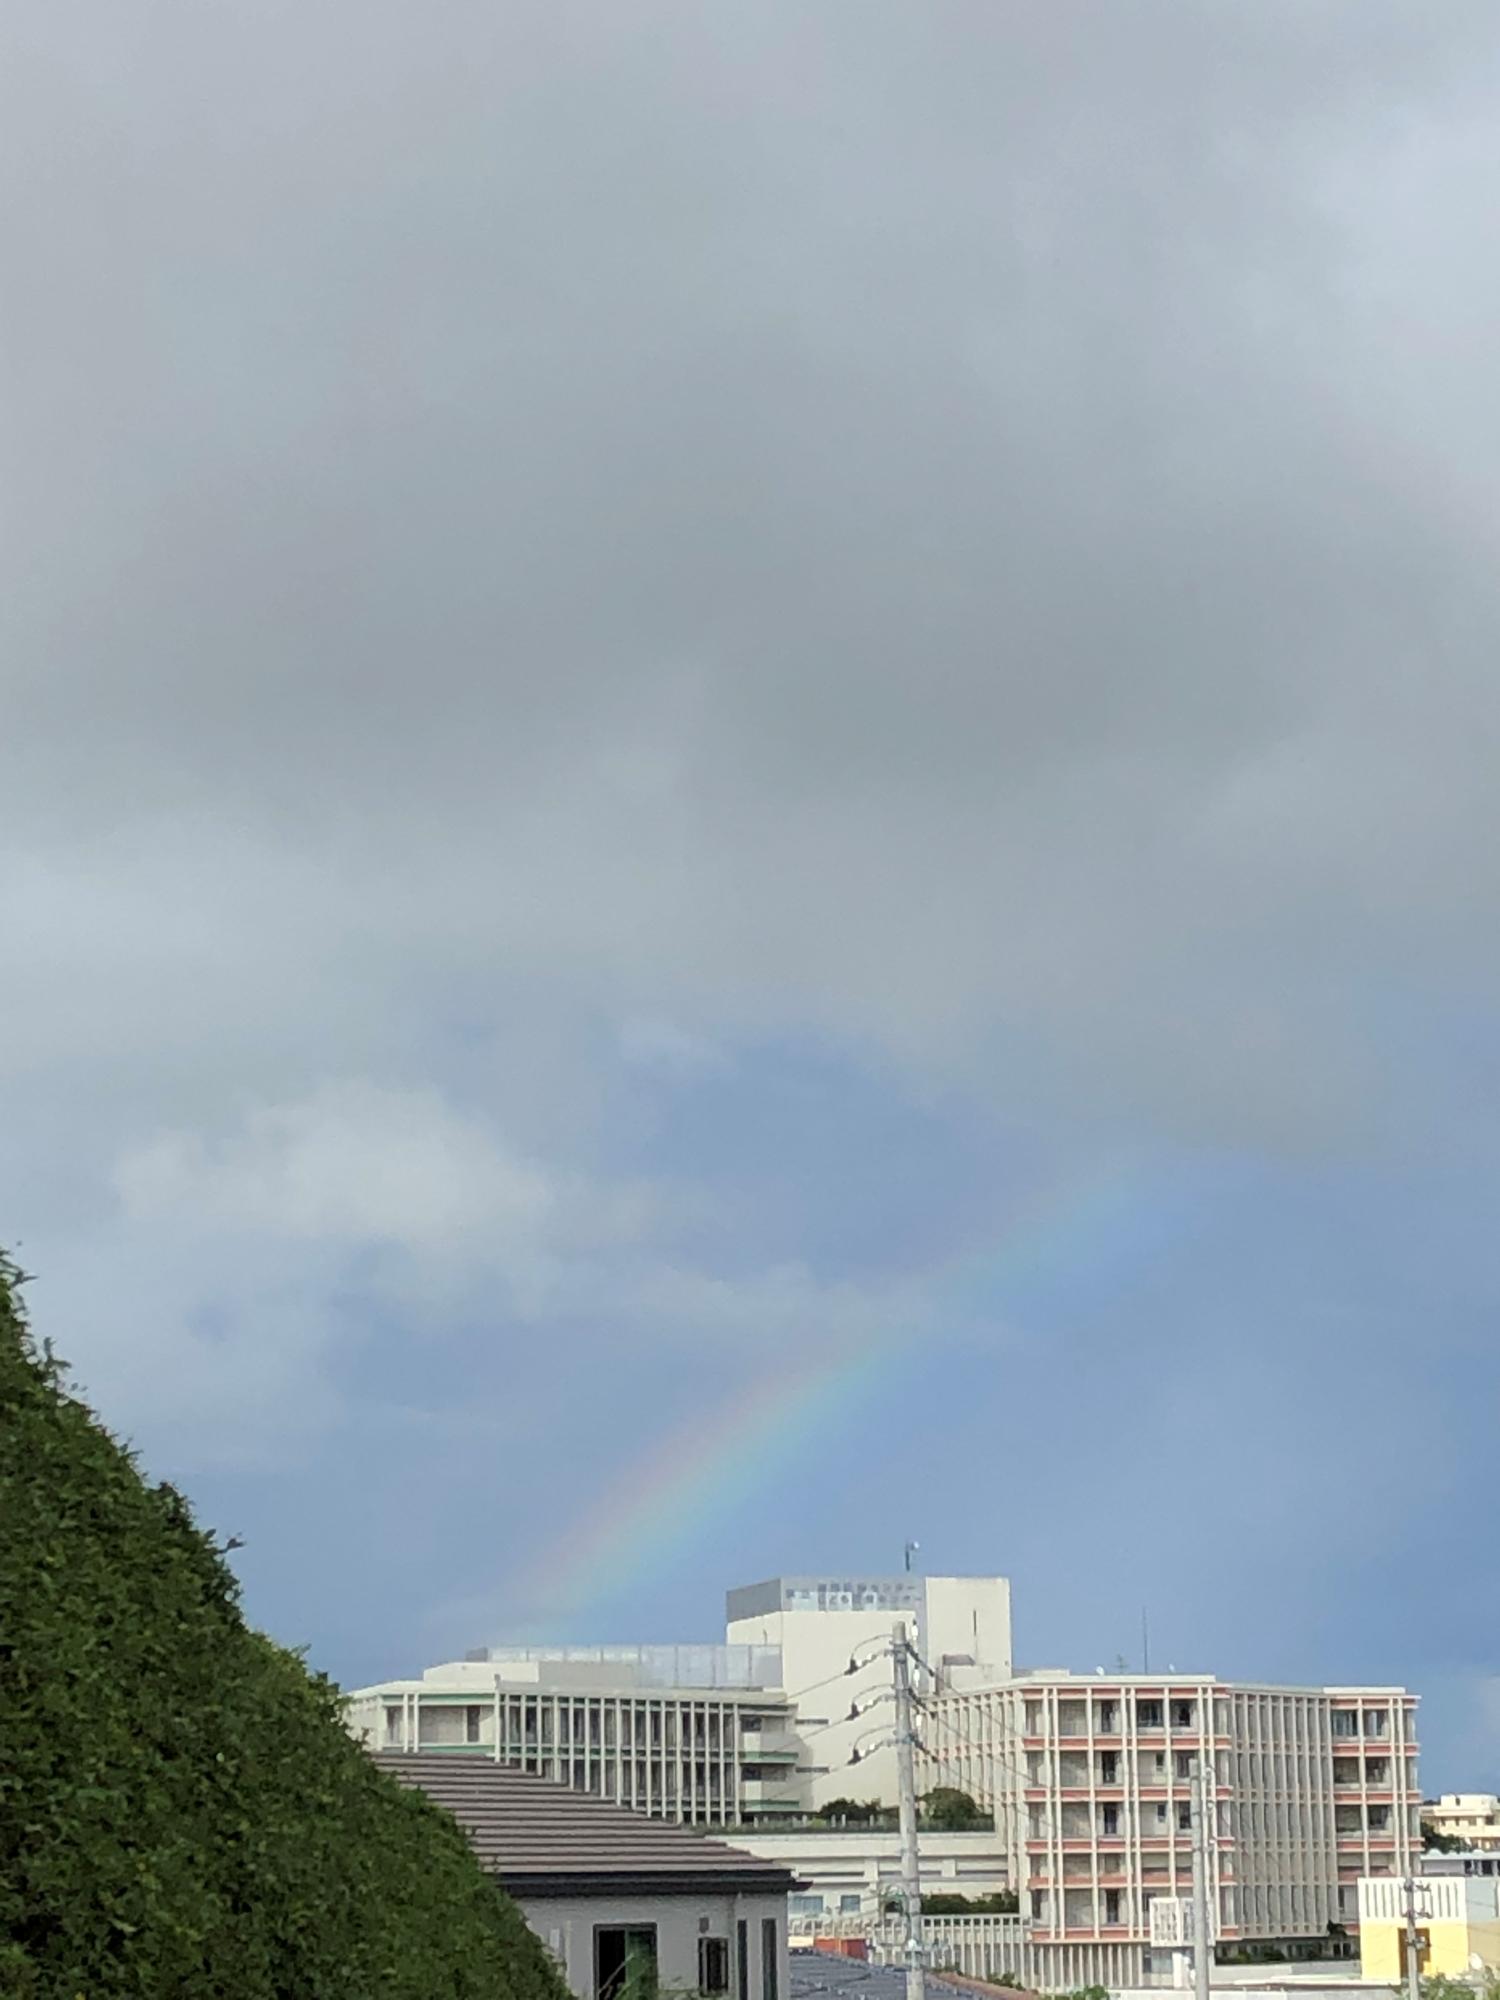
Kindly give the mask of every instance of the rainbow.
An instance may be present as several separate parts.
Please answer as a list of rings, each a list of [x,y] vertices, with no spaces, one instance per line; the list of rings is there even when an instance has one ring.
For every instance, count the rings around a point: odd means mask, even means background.
[[[1151,1247],[1178,1205],[1171,1188],[1136,1162],[1124,1159],[1036,1190],[1009,1215],[998,1243],[945,1269],[907,1330],[885,1330],[768,1370],[738,1387],[706,1418],[700,1413],[651,1445],[545,1550],[516,1588],[515,1596],[532,1614],[530,1622],[557,1625],[652,1578],[787,1472],[807,1464],[803,1446],[828,1439],[834,1418],[843,1427],[909,1366],[929,1366],[935,1348],[982,1345],[991,1354],[1004,1325],[1005,1293],[1086,1277],[1096,1282]]]

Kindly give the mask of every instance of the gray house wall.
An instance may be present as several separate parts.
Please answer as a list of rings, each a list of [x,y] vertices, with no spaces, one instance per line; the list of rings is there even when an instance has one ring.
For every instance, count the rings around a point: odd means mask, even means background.
[[[558,1962],[577,2000],[594,2000],[594,1934],[597,1926],[656,1926],[658,1973],[663,1990],[698,1992],[698,1939],[707,1934],[727,1940],[732,2000],[788,2000],[786,1897],[767,1895],[730,1895],[528,1896],[522,1891],[515,1898],[527,1922]],[[749,1926],[749,1991],[738,1993],[736,1927],[743,1919]],[[776,1939],[773,1988],[767,1989],[762,1948],[763,1922],[774,1920]]]

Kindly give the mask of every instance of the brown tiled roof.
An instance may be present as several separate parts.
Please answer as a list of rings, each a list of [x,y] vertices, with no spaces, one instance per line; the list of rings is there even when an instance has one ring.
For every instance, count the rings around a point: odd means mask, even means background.
[[[516,1895],[639,1892],[658,1894],[744,1893],[783,1894],[794,1885],[791,1871],[675,1824],[656,1820],[479,1755],[458,1753],[378,1752],[373,1760],[403,1783],[418,1788],[457,1819],[482,1866]]]

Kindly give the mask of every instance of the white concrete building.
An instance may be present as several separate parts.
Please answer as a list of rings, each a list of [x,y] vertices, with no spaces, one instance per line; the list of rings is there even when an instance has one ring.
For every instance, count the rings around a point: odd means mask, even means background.
[[[357,1691],[348,1698],[348,1726],[372,1749],[479,1755],[657,1817],[712,1826],[735,1825],[804,1810],[794,1712],[779,1691],[780,1664],[773,1648],[703,1646],[502,1648],[428,1669],[419,1680],[393,1681]]]
[[[921,1657],[946,1686],[982,1686],[1007,1679],[1012,1671],[1009,1581],[1001,1577],[846,1576],[784,1577],[729,1591],[726,1602],[726,1636],[730,1643],[775,1649],[780,1658],[783,1691],[797,1712],[796,1730],[803,1749],[801,1798],[807,1811],[843,1796],[896,1802],[895,1753],[878,1739],[888,1736],[889,1709],[874,1707],[854,1717],[848,1711],[874,1701],[890,1687],[890,1664],[879,1645],[903,1621]],[[855,1675],[846,1672],[852,1659],[861,1663]],[[862,1751],[857,1765],[850,1762],[856,1747]]]
[[[1500,1852],[1500,1798],[1492,1794],[1445,1794],[1434,1800],[1424,1801],[1420,1817],[1438,1833],[1461,1840],[1467,1848],[1479,1852]]]
[[[1326,1938],[1330,1923],[1357,1928],[1359,1878],[1407,1873],[1420,1846],[1414,1697],[1400,1688],[1289,1688],[1231,1684],[1203,1675],[1089,1677],[1049,1672],[1023,1675],[992,1689],[940,1691],[928,1704],[923,1783],[954,1783],[992,1809],[1036,1946],[1068,1947],[1062,1982],[1089,1978],[1085,1948],[1107,1950],[1111,1976],[1148,1969],[1152,1900],[1190,1894],[1189,1777],[1195,1758],[1213,1767],[1215,1823],[1210,1854],[1211,1891],[1220,1941],[1311,1942]]]
[[[808,1814],[840,1795],[895,1803],[894,1758],[877,1740],[888,1735],[889,1708],[877,1703],[890,1686],[890,1664],[879,1645],[903,1619],[923,1656],[953,1684],[990,1682],[1010,1672],[1009,1584],[1005,1579],[905,1577],[780,1579],[729,1592],[726,1645],[496,1646],[426,1670],[419,1679],[392,1681],[354,1691],[348,1703],[348,1726],[372,1748],[478,1753],[659,1817],[715,1826],[755,1824]],[[854,1720],[847,1711],[867,1701],[878,1705]],[[860,1744],[869,1754],[850,1764]]]

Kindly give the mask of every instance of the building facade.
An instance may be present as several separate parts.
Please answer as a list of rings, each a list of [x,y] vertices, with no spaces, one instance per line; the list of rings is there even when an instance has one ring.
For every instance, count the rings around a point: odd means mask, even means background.
[[[1414,1697],[1399,1688],[1281,1688],[1224,1683],[1207,1676],[1085,1676],[1025,1674],[1002,1687],[940,1691],[927,1702],[923,1783],[955,1783],[993,1810],[1035,1944],[1065,1946],[1110,1947],[1110,1961],[1151,1973],[1151,1903],[1158,1897],[1188,1898],[1191,1882],[1190,1784],[1195,1761],[1211,1770],[1210,1893],[1220,1943],[1319,1943],[1336,1927],[1358,1928],[1360,1878],[1404,1875],[1420,1848]]]
[[[896,1623],[905,1622],[933,1673],[953,1682],[1001,1679],[1010,1673],[1009,1587],[1006,1579],[902,1577],[781,1578],[728,1593],[725,1645],[495,1646],[425,1671],[419,1679],[393,1681],[355,1691],[346,1709],[350,1728],[371,1748],[483,1755],[657,1817],[711,1826],[760,1825],[806,1815],[843,1795],[894,1803],[897,1788],[889,1725],[890,1660],[884,1648]]]
[[[924,1666],[917,1677],[921,1685],[981,1686],[1009,1679],[1012,1669],[1010,1586],[1003,1577],[858,1576],[778,1577],[727,1593],[726,1636],[730,1642],[775,1650],[781,1662],[783,1691],[797,1710],[802,1810],[812,1812],[846,1795],[893,1804],[897,1795],[894,1751],[890,1742],[889,1709],[877,1706],[891,1684],[890,1659],[883,1649],[897,1623],[904,1624]]]
[[[1460,1840],[1467,1850],[1492,1853],[1500,1852],[1500,1799],[1491,1794],[1445,1794],[1437,1799],[1423,1802],[1421,1818],[1437,1833]]]
[[[350,1729],[374,1750],[479,1755],[657,1818],[716,1827],[749,1823],[802,1811],[794,1712],[775,1685],[781,1673],[773,1652],[749,1646],[510,1648],[431,1668],[418,1680],[388,1682],[351,1695],[346,1714]]]

